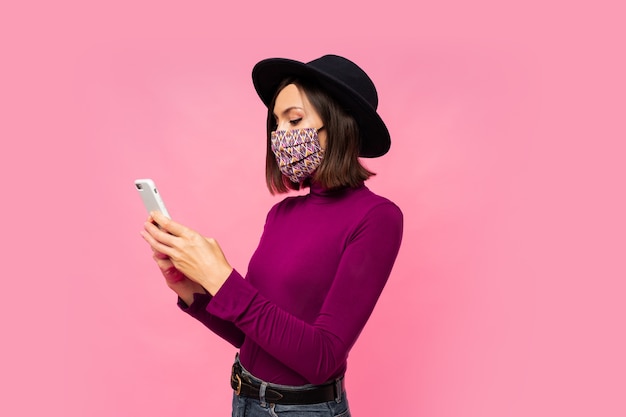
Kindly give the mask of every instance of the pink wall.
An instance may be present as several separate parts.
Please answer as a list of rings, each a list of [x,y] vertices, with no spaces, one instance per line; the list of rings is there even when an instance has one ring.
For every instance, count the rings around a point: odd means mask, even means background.
[[[138,177],[155,178],[174,218],[218,239],[232,264],[243,272],[258,239],[267,209],[278,200],[267,193],[263,181],[264,110],[251,85],[250,70],[258,60],[275,55],[307,61],[329,52],[348,56],[363,66],[379,86],[381,116],[388,122],[393,142],[389,155],[366,163],[379,174],[369,188],[396,201],[406,214],[405,239],[393,276],[349,361],[349,388],[354,416],[483,416],[625,415],[625,294],[624,92],[623,32],[617,7],[594,2],[594,10],[568,3],[539,2],[519,8],[500,2],[429,2],[427,7],[391,0],[369,10],[362,2],[317,2],[303,10],[287,3],[242,5],[157,7],[151,2],[109,2],[100,7],[42,2],[35,6],[3,6],[0,21],[2,63],[0,86],[3,287],[0,398],[3,415],[114,416],[228,415],[230,392],[227,381],[234,350],[176,309],[174,297],[164,285],[139,234],[145,213],[131,182]]]

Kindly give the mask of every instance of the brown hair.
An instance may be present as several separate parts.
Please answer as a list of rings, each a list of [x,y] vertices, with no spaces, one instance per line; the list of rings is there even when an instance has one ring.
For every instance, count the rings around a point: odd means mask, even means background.
[[[298,183],[291,181],[281,173],[274,154],[271,149],[271,132],[275,130],[276,124],[273,112],[278,93],[289,84],[293,84],[304,93],[313,107],[321,117],[327,136],[323,161],[313,175],[313,180],[319,183],[326,189],[334,189],[346,187],[356,187],[375,174],[362,166],[359,160],[360,138],[358,126],[354,118],[347,113],[336,101],[314,83],[304,79],[286,78],[278,87],[268,108],[267,125],[266,176],[267,186],[272,194],[288,192],[290,189],[297,190],[302,186]],[[310,186],[310,178],[303,182],[302,187]]]

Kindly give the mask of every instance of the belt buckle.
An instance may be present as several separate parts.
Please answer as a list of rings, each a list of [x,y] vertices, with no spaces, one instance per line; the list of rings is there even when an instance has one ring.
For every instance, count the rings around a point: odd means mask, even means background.
[[[237,382],[237,387],[235,391],[235,393],[238,397],[239,396],[241,392],[242,382],[240,377],[238,376],[240,375],[235,374],[235,378]]]

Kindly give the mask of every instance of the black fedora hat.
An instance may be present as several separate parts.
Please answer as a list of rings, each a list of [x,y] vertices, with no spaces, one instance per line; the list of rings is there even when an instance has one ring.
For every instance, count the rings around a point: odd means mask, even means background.
[[[376,111],[378,104],[378,97],[376,89],[372,81],[366,73],[352,61],[336,55],[326,55],[307,63],[281,58],[272,58],[263,60],[257,63],[253,69],[252,76],[254,86],[264,105],[269,106],[281,82],[286,78],[292,76],[314,80],[343,107],[348,113],[354,117],[359,127],[361,143],[360,148],[360,157],[376,157],[384,155],[390,149],[390,137],[388,129]]]

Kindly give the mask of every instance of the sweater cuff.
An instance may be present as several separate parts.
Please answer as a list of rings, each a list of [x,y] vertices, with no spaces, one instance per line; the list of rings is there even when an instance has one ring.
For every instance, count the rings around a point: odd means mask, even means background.
[[[177,306],[183,311],[191,315],[194,315],[206,309],[208,305],[212,298],[211,294],[205,293],[206,294],[198,293],[193,293],[193,301],[191,305],[187,305],[185,301],[178,297]]]
[[[241,317],[252,303],[254,299],[258,294],[257,290],[234,269],[230,275],[216,294],[215,294],[206,308],[209,313],[222,319],[236,323],[237,319]]]

